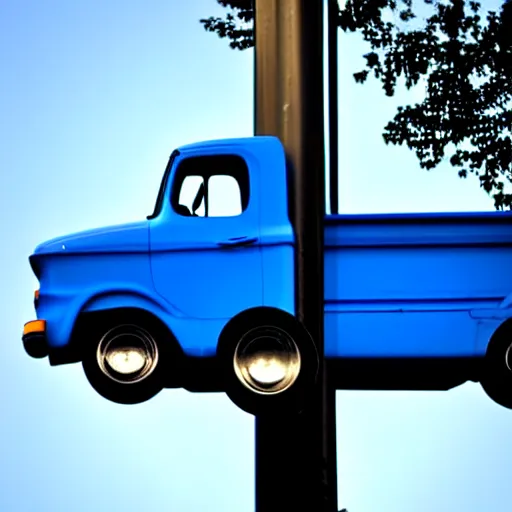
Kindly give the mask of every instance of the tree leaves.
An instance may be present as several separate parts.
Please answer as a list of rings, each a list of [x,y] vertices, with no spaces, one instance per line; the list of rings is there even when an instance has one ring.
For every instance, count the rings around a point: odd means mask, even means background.
[[[393,96],[400,80],[408,89],[425,84],[425,97],[421,103],[399,107],[395,116],[384,128],[383,137],[386,144],[407,145],[416,155],[422,168],[430,171],[447,159],[463,179],[470,173],[478,176],[482,188],[495,199],[495,209],[512,209],[512,193],[506,192],[506,186],[512,184],[512,0],[506,0],[498,13],[490,11],[484,18],[480,2],[463,0],[348,0],[338,16],[338,25],[343,31],[359,32],[372,49],[363,56],[366,67],[353,75],[356,82],[365,83],[370,75],[380,82],[385,95]],[[231,47],[242,50],[254,46],[252,0],[216,0],[229,10],[225,18],[211,18],[200,20],[206,30],[228,38]],[[418,12],[429,11],[422,23],[418,23]]]
[[[252,0],[217,0],[218,3],[224,7],[230,8],[234,12],[228,12],[225,18],[211,17],[199,20],[207,31],[216,33],[221,38],[228,38],[230,41],[230,48],[243,50],[254,46],[254,33],[252,24],[254,16],[252,4]]]

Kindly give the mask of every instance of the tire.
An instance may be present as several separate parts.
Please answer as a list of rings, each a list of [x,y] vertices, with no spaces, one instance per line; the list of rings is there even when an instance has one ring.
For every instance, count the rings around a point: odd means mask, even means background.
[[[91,385],[98,394],[111,401],[120,404],[136,404],[144,402],[152,398],[160,392],[164,386],[163,370],[165,366],[165,356],[160,342],[161,336],[157,328],[145,319],[131,313],[130,316],[114,314],[108,316],[90,331],[91,341],[87,346],[82,363],[85,375]],[[128,366],[123,371],[119,363],[127,361],[122,361],[123,353],[125,357],[130,356],[135,366],[132,372],[128,372]]]
[[[512,409],[512,325],[510,322],[499,327],[490,342],[488,348],[483,364],[483,370],[481,378],[481,386],[489,397],[496,403],[508,409]]]
[[[217,353],[226,393],[233,403],[246,412],[257,416],[274,415],[282,413],[299,412],[305,407],[316,383],[319,366],[319,358],[313,340],[305,328],[292,316],[275,309],[266,308],[249,313],[243,314],[231,321],[221,336]],[[289,373],[279,381],[277,373],[273,382],[264,383],[263,376],[259,381],[253,377],[259,374],[255,364],[249,369],[259,356],[266,356],[275,362],[280,359]],[[260,375],[268,376],[268,366],[266,375],[261,373],[264,364],[260,361]]]

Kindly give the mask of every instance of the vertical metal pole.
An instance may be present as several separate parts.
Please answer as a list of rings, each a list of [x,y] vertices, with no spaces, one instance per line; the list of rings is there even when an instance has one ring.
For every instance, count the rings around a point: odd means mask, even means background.
[[[338,0],[328,0],[328,22],[327,26],[328,36],[328,72],[329,116],[329,165],[330,187],[330,206],[331,214],[337,214],[339,210],[338,183],[338,93],[337,64],[338,54],[337,47],[338,41],[337,37],[338,29],[338,15],[339,11]]]
[[[296,314],[312,335],[321,357],[320,377],[311,406],[300,414],[271,418],[256,417],[256,512],[298,511],[333,512],[337,509],[336,459],[334,413],[332,406],[334,390],[327,387],[324,369],[324,332],[323,222],[325,211],[324,107],[323,82],[323,0],[255,0],[255,133],[259,135],[276,135],[283,143],[290,163],[293,194],[289,195],[297,243],[296,260]]]
[[[337,77],[338,69],[337,62],[338,58],[337,45],[338,23],[338,15],[339,11],[338,0],[327,0],[328,15],[327,19],[328,57],[328,83],[329,141],[330,214],[337,214],[339,210],[338,183],[338,81]],[[325,366],[325,377],[324,438],[328,452],[327,465],[327,474],[331,476],[330,500],[334,505],[334,510],[337,510],[337,451],[336,428],[336,388],[329,377],[329,365]]]

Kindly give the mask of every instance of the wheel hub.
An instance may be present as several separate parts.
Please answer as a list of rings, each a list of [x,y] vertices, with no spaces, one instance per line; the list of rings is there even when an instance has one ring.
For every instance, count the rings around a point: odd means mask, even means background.
[[[99,368],[107,377],[119,383],[127,384],[139,382],[149,376],[157,366],[158,360],[158,350],[155,341],[147,331],[135,325],[123,325],[114,328],[107,332],[100,341],[96,354]]]
[[[233,362],[235,372],[239,380],[249,389],[260,394],[276,394],[281,393],[290,387],[296,380],[299,374],[301,366],[301,359],[299,350],[293,339],[283,331],[274,327],[256,328],[246,334],[240,341],[235,350]]]

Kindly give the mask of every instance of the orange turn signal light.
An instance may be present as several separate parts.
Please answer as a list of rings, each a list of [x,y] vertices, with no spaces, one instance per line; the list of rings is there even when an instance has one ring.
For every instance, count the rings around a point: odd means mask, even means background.
[[[23,331],[23,335],[31,333],[44,333],[46,329],[46,321],[44,320],[36,320],[25,323]]]
[[[38,288],[36,291],[35,289],[34,295],[34,299],[37,300],[39,299],[39,295],[40,291]]]

